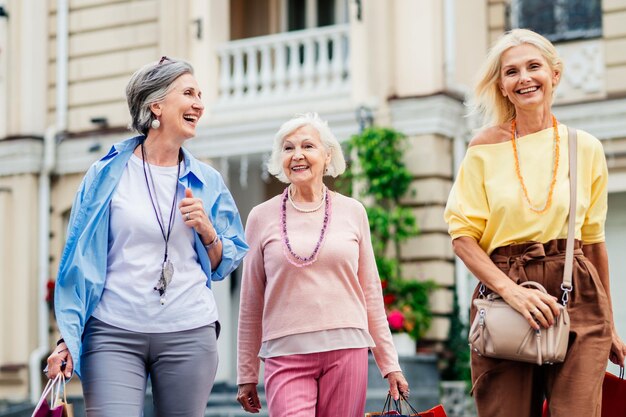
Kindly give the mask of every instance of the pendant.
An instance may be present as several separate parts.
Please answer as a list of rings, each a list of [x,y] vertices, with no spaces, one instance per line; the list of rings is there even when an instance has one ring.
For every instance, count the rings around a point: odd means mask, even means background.
[[[160,277],[154,289],[159,292],[161,305],[165,304],[166,299],[165,294],[168,286],[171,282],[173,277],[174,272],[174,268],[172,263],[168,260],[163,263],[161,269]]]

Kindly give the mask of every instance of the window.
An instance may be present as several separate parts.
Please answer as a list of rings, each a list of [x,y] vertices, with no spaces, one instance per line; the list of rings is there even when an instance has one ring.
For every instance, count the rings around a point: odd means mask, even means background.
[[[528,28],[545,36],[553,42],[598,37],[602,36],[602,21],[601,0],[511,0],[511,27]]]
[[[285,18],[285,26],[288,31],[299,30],[332,25],[347,22],[347,0],[284,0],[284,4],[286,9]]]

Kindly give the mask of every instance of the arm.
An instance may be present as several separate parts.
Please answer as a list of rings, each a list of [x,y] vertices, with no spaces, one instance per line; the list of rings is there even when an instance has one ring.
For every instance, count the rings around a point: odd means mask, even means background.
[[[539,324],[544,327],[550,327],[554,322],[554,318],[559,314],[557,299],[551,295],[517,285],[496,266],[473,238],[463,236],[454,239],[452,243],[455,254],[461,259],[470,271],[486,286],[498,294],[512,307],[525,317],[532,328],[539,329]],[[540,313],[531,314],[536,308]]]
[[[392,341],[384,307],[381,284],[373,250],[367,215],[362,205],[361,221],[360,226],[361,238],[359,243],[358,280],[365,294],[368,324],[368,329],[376,345],[371,351],[382,374],[387,380],[390,387],[389,391],[394,399],[398,400],[401,394],[408,396],[409,386],[399,366],[396,352]]]
[[[610,290],[609,267],[606,246],[604,242],[599,243],[583,245],[583,251],[585,255],[597,270],[600,280],[607,296],[611,316],[612,344],[611,350],[610,360],[617,365],[624,366],[626,354],[626,346],[620,338],[616,331],[612,313],[612,304]]]
[[[264,303],[265,283],[266,279],[265,275],[263,253],[261,245],[262,233],[261,226],[262,222],[257,221],[257,212],[253,209],[248,218],[246,229],[246,238],[250,244],[251,249],[244,261],[240,297],[240,305],[238,327],[237,360],[237,379],[238,387],[237,400],[247,412],[258,413],[261,407],[256,387],[258,380],[260,362],[258,356],[262,340],[262,322]]]

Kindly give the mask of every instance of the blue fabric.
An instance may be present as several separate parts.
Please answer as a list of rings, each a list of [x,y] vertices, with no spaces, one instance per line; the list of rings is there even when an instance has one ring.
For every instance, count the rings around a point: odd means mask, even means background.
[[[136,147],[146,137],[138,136],[114,145],[106,156],[93,164],[87,172],[76,194],[72,208],[65,247],[61,259],[55,289],[55,311],[57,323],[74,362],[74,371],[80,376],[81,337],[87,322],[100,300],[104,288],[107,266],[110,201],[126,165]],[[179,179],[180,184],[191,189],[194,196],[203,200],[205,210],[222,241],[223,247],[222,260],[213,272],[208,254],[198,234],[195,234],[195,248],[201,266],[207,277],[206,285],[210,288],[212,281],[221,281],[236,268],[248,250],[240,217],[234,201],[218,172],[209,166],[197,160],[183,148],[185,169]]]

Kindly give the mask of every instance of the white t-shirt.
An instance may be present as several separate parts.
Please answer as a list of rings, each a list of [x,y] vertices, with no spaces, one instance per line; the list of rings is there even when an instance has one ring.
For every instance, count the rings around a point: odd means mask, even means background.
[[[101,299],[92,316],[110,325],[132,331],[147,333],[161,333],[188,330],[210,324],[219,318],[213,293],[206,285],[207,278],[200,266],[194,247],[193,229],[185,225],[178,205],[184,197],[184,187],[179,184],[177,188],[178,197],[174,210],[174,221],[168,245],[168,257],[174,268],[173,278],[167,288],[165,305],[161,305],[159,292],[154,289],[159,279],[164,256],[165,244],[149,195],[141,159],[132,154],[110,203],[109,240],[106,281]],[[178,183],[177,167],[163,167],[150,165],[166,233],[173,199],[174,186]]]

